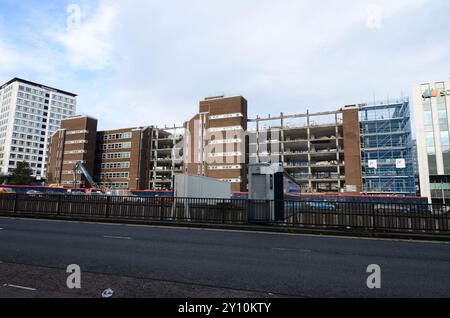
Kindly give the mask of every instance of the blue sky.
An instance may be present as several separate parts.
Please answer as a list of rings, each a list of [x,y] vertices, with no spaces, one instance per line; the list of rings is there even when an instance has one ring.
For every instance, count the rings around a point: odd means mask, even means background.
[[[410,94],[413,85],[428,81],[450,78],[450,2],[443,0],[348,0],[300,1],[232,0],[224,1],[196,0],[186,1],[120,0],[76,1],[0,0],[0,83],[18,76],[79,94],[78,113],[98,117],[100,129],[156,124],[160,126],[181,124],[197,111],[200,98],[217,94],[242,95],[249,101],[249,116],[285,113],[331,110],[366,100],[391,98]]]

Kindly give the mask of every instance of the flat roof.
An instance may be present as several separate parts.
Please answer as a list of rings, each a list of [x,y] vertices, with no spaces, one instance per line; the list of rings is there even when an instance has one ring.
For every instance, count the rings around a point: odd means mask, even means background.
[[[84,118],[96,120],[98,121],[97,118],[92,117],[87,115],[72,115],[74,116],[70,116],[62,119],[61,121],[64,121],[71,120]]]
[[[0,89],[2,89],[12,83],[17,82],[23,83],[28,85],[37,86],[43,89],[45,89],[58,92],[59,93],[67,95],[74,97],[76,97],[79,95],[66,91],[62,90],[52,87],[41,84],[16,77],[12,79],[4,84],[0,86]]]
[[[201,101],[200,102],[202,103],[215,100],[228,99],[237,98],[241,98],[245,100],[247,100],[241,95],[234,95],[230,96],[222,95],[219,95],[215,96],[206,97]]]

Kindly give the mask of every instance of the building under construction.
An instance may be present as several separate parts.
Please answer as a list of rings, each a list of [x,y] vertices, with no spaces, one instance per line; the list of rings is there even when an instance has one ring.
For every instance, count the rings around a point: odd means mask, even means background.
[[[362,181],[362,163],[361,140],[358,117],[359,106],[348,106],[336,111],[319,113],[309,113],[294,115],[282,115],[275,117],[270,116],[265,118],[258,117],[249,121],[252,126],[249,131],[249,163],[279,163],[301,186],[302,192],[307,193],[361,192],[363,188]]]
[[[148,189],[153,190],[169,190],[173,189],[174,175],[183,171],[183,139],[185,128],[183,127],[177,127],[167,128],[161,129],[153,129],[152,136],[150,167],[150,180]]]
[[[363,170],[364,192],[370,194],[395,194],[399,195],[412,196],[416,195],[413,148],[410,115],[410,107],[408,98],[396,100],[363,104],[360,111],[361,132],[363,140]]]
[[[97,132],[97,120],[89,117],[72,117],[62,121],[60,130],[53,135],[50,148],[48,182],[52,184],[73,185],[73,166],[79,160],[100,186],[112,189],[137,190],[173,190],[174,174],[184,173],[209,177],[229,182],[233,192],[247,192],[247,164],[267,163],[280,165],[300,185],[302,193],[353,193],[415,195],[414,165],[408,100],[403,100],[346,106],[335,111],[261,117],[249,119],[247,113],[247,101],[241,96],[217,96],[202,100],[199,105],[199,112],[181,127],[166,127],[162,129],[152,126]],[[85,178],[80,175],[76,185],[87,186]]]

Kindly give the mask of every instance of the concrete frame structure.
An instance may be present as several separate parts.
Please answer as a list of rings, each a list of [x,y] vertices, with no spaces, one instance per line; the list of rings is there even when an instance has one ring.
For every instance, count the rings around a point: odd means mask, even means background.
[[[248,121],[254,125],[249,131],[249,162],[253,164],[258,163],[265,163],[280,164],[302,187],[304,192],[308,193],[317,192],[362,192],[361,161],[361,141],[359,131],[358,106],[348,106],[337,111],[314,113],[307,112],[306,114],[271,116],[264,118],[258,117]],[[349,150],[344,155],[344,143]],[[345,169],[351,164],[352,169]]]
[[[151,190],[169,190],[173,189],[174,174],[183,172],[183,137],[185,133],[185,127],[174,127],[170,128],[166,127],[162,129],[153,129],[151,152],[151,161],[149,175],[150,175],[149,188]]]

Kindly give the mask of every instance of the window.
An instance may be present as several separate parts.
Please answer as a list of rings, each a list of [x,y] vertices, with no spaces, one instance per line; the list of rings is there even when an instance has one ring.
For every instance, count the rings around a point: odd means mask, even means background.
[[[429,155],[434,155],[436,152],[435,148],[435,144],[434,133],[432,132],[427,132],[426,135],[426,140],[427,150]]]
[[[448,131],[441,131],[441,137],[442,151],[447,153],[450,152],[450,140]]]
[[[425,111],[424,114],[424,125],[427,126],[432,126],[433,124],[433,119],[432,112],[430,111]]]
[[[446,126],[448,125],[448,121],[447,112],[444,108],[444,110],[439,110],[438,113],[440,125],[444,125]]]

